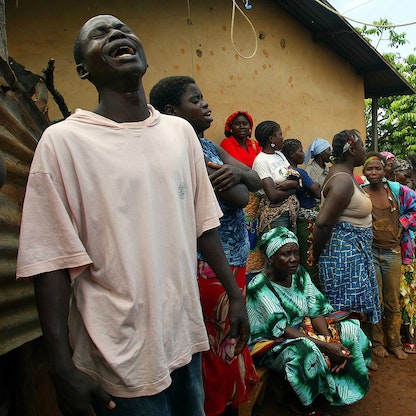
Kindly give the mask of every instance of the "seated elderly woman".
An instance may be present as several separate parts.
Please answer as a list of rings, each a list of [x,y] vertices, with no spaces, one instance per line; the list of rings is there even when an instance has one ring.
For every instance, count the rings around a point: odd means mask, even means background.
[[[345,319],[347,313],[335,312],[323,295],[316,289],[308,274],[299,263],[299,248],[297,239],[295,234],[283,227],[277,227],[264,234],[259,245],[269,260],[265,271],[255,276],[248,286],[247,297],[247,307],[250,323],[252,356],[255,363],[283,374],[291,389],[295,394],[294,399],[298,400],[301,413],[305,415],[321,415],[322,411],[318,404],[318,396],[323,398],[332,405],[338,406],[351,404],[363,398],[369,387],[368,369],[371,359],[371,344],[360,328],[359,322],[354,319]]]

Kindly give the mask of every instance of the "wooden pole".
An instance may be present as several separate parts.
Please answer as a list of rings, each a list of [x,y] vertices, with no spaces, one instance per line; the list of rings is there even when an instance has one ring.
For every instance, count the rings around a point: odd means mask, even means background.
[[[378,141],[378,122],[377,118],[378,106],[378,97],[373,97],[372,100],[372,130],[373,148],[377,153],[379,144]]]

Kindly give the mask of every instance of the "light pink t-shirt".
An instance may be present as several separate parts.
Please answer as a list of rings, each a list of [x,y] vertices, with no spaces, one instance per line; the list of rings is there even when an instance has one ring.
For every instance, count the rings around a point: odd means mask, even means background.
[[[190,362],[192,354],[209,349],[201,311],[196,275],[196,240],[204,231],[218,227],[221,213],[208,178],[200,144],[191,125],[179,117],[161,115],[149,105],[151,116],[142,122],[118,123],[88,111],[78,110],[66,120],[49,127],[43,135],[36,150],[29,177],[23,211],[17,269],[17,278],[27,277],[50,271],[68,268],[73,282],[73,297],[70,315],[70,333],[76,366],[96,379],[111,394],[121,397],[133,397],[156,394],[170,385],[170,372]]]

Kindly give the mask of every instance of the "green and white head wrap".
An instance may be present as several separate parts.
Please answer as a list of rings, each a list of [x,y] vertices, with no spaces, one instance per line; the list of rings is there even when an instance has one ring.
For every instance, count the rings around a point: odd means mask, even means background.
[[[260,248],[265,255],[269,258],[273,256],[281,247],[289,243],[294,243],[298,245],[298,240],[295,234],[291,231],[284,227],[279,226],[275,228],[262,235],[260,243]]]

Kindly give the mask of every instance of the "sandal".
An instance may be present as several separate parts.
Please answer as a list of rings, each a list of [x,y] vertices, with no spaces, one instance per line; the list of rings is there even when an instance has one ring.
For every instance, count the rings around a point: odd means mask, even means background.
[[[416,354],[416,351],[415,344],[411,343],[405,343],[403,346],[403,351],[407,353],[408,354]]]

